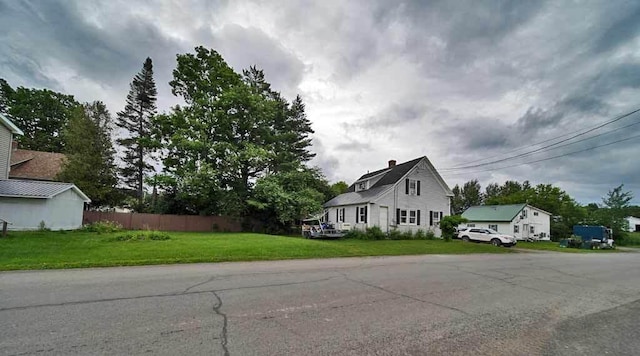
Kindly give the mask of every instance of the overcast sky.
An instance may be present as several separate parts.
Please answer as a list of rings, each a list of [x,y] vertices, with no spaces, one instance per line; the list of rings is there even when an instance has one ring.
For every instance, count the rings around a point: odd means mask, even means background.
[[[12,85],[50,89],[74,95],[80,101],[104,100],[113,115],[123,108],[129,84],[147,56],[153,59],[161,113],[180,101],[170,94],[169,82],[177,53],[191,52],[199,45],[216,49],[237,72],[253,64],[264,69],[268,80],[289,99],[301,94],[314,129],[314,164],[322,168],[329,181],[352,181],[368,171],[385,167],[391,158],[403,162],[426,154],[451,187],[474,178],[483,184],[511,179],[558,185],[582,203],[598,202],[607,191],[622,183],[635,194],[634,204],[640,203],[640,137],[561,158],[502,169],[496,168],[539,160],[640,135],[640,115],[633,115],[576,139],[581,139],[622,127],[626,128],[575,144],[491,165],[458,170],[446,168],[474,165],[479,159],[494,160],[526,152],[542,146],[524,147],[559,136],[565,138],[640,107],[640,2],[636,1],[383,1],[164,1],[34,1],[0,0],[0,75]]]

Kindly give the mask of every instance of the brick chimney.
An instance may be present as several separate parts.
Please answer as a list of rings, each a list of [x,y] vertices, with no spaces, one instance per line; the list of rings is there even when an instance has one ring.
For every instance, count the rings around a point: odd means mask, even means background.
[[[16,151],[18,148],[18,142],[15,140],[13,140],[12,143],[12,151]]]
[[[388,167],[391,168],[396,166],[396,160],[389,160],[388,163]]]

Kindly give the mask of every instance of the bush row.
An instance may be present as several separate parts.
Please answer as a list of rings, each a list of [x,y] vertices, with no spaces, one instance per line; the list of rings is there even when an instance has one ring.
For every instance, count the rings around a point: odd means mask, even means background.
[[[434,240],[436,237],[433,231],[427,230],[428,231],[419,230],[414,233],[410,231],[402,232],[396,229],[393,229],[388,233],[383,232],[379,227],[375,226],[366,229],[366,231],[358,230],[357,229],[351,230],[345,234],[344,238],[348,239],[369,240],[387,240],[385,239],[394,240]]]

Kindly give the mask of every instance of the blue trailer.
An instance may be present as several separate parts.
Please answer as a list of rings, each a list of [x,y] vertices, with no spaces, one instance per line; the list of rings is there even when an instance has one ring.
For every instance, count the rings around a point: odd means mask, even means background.
[[[588,243],[591,247],[602,248],[612,248],[614,241],[612,238],[612,230],[608,228],[603,226],[581,225],[573,225],[573,235],[580,237],[583,243]]]

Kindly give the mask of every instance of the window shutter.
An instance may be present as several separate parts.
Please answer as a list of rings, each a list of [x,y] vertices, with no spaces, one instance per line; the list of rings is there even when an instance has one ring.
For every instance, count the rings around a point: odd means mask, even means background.
[[[365,206],[364,209],[364,222],[366,225],[367,221],[367,206]]]
[[[420,180],[418,180],[416,184],[417,184],[417,188],[416,186],[417,192],[417,194],[419,197],[421,192],[420,187]]]
[[[339,222],[339,209],[340,211],[339,207],[337,210],[336,208],[336,222]]]
[[[359,223],[359,207],[356,207],[356,224]]]
[[[420,225],[421,224],[420,219],[420,210],[417,210],[417,225]]]
[[[396,225],[399,225],[400,223],[400,209],[398,209],[400,208],[396,209]]]
[[[439,213],[439,217],[441,221],[443,217],[443,212],[442,211]]]
[[[433,211],[429,211],[429,226],[433,226]]]
[[[409,179],[407,178],[405,182],[406,183],[405,186],[406,189],[405,190],[406,195],[410,194],[409,193]]]
[[[346,221],[345,220],[345,208],[342,208],[342,222]]]

